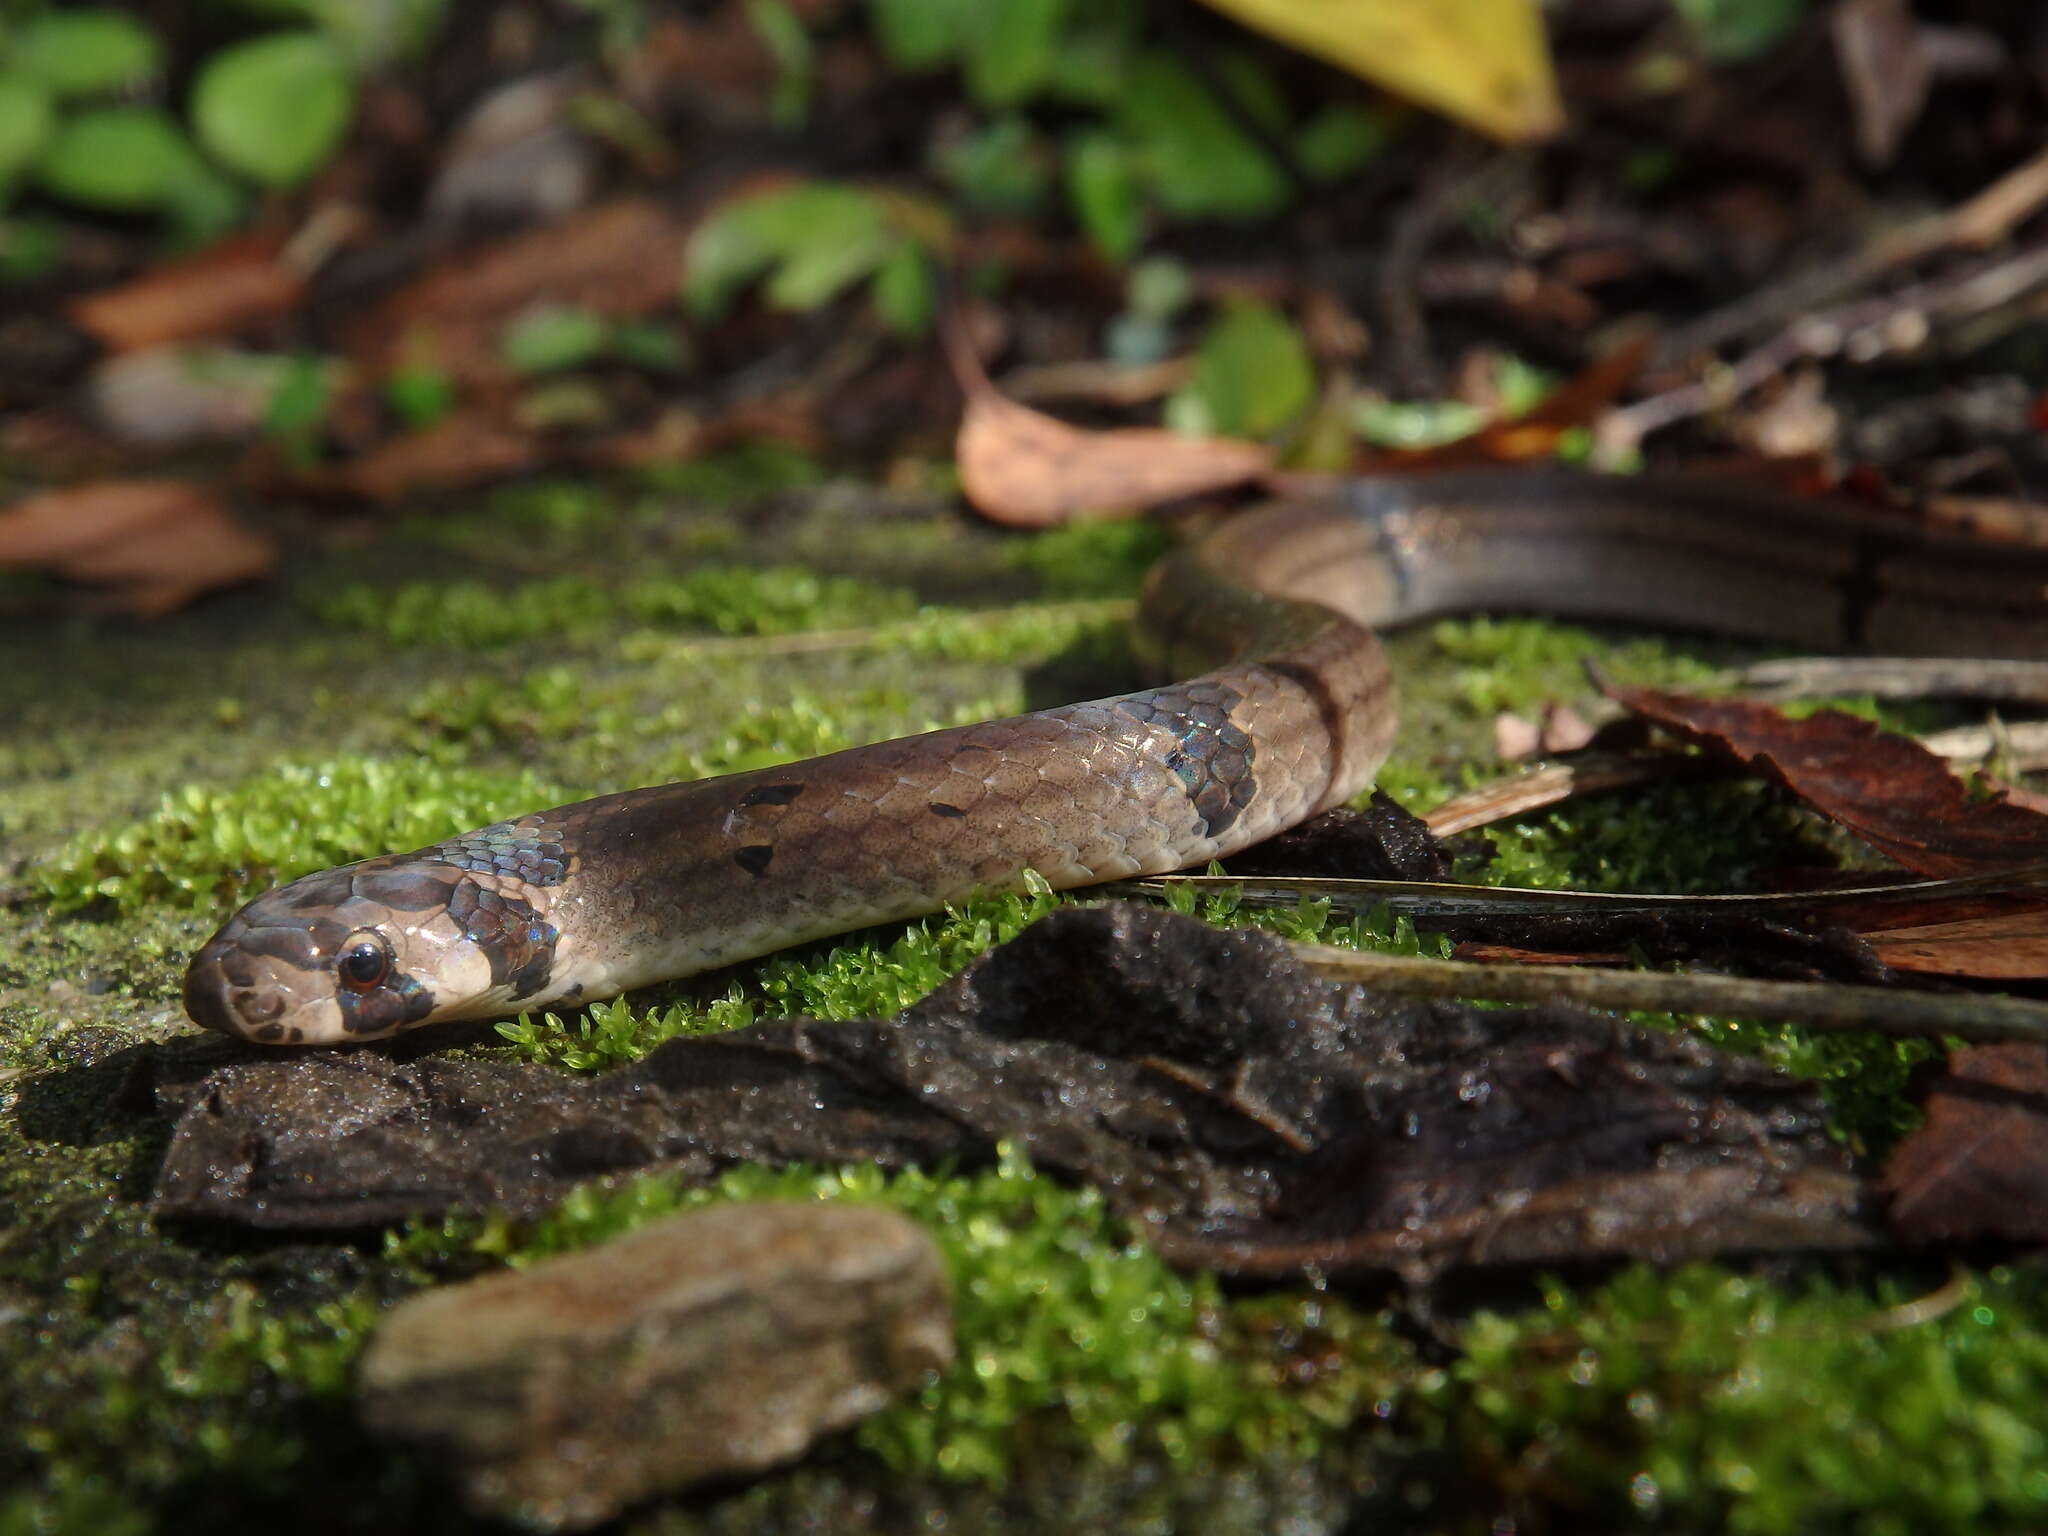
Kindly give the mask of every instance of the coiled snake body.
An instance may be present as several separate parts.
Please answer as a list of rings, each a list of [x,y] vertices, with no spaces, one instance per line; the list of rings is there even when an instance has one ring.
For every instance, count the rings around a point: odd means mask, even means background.
[[[634,790],[521,816],[426,848],[312,874],[252,900],[191,960],[183,996],[196,1023],[257,1042],[317,1044],[370,1040],[420,1025],[599,998],[861,926],[928,913],[977,891],[1016,887],[1034,870],[1056,889],[1179,869],[1243,848],[1350,798],[1371,783],[1396,731],[1395,688],[1373,628],[1455,609],[1526,608],[1889,653],[2006,656],[2048,655],[2048,551],[1983,543],[1801,499],[1744,493],[1684,480],[1486,471],[1415,479],[1362,479],[1322,497],[1284,501],[1235,519],[1164,559],[1149,577],[1139,622],[1140,649],[1173,683],[1147,691],[866,746],[778,768]]]

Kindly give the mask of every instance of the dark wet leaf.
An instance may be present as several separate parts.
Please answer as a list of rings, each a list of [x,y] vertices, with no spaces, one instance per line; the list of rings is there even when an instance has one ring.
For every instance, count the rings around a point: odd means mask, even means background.
[[[1957,1241],[1989,1236],[2037,1242],[2048,1238],[2048,1049],[2034,1044],[1977,1045],[1951,1052],[1947,1073],[1932,1085],[1926,1100],[1927,1123],[1896,1148],[1880,1181],[1891,1198],[1888,1215],[1893,1231],[1909,1242]]]
[[[535,1211],[581,1178],[658,1164],[702,1180],[735,1160],[904,1163],[987,1162],[1006,1138],[1047,1171],[1095,1183],[1169,1255],[1244,1273],[1543,1262],[1623,1254],[1665,1259],[1737,1249],[1844,1248],[1877,1240],[1861,1213],[1864,1190],[1829,1144],[1811,1086],[1687,1039],[1562,1010],[1507,1011],[1392,1004],[1314,979],[1276,941],[1130,905],[1057,912],[894,1021],[777,1021],[725,1036],[672,1040],[639,1064],[587,1082],[536,1069],[357,1052],[252,1058],[161,1096],[183,1110],[156,1191],[158,1214],[283,1229],[362,1228],[463,1204]]]
[[[1340,807],[1233,856],[1226,867],[1229,873],[1262,876],[1333,876],[1347,878],[1420,881],[1442,881],[1451,877],[1451,855],[1421,819],[1411,814],[1383,793],[1376,790],[1366,811]]]
[[[1709,700],[1651,689],[1606,686],[1605,693],[1635,714],[1735,757],[1756,772],[1785,786],[1811,807],[1908,868],[1932,876],[1960,876],[2048,858],[2048,818],[1998,798],[1974,800],[1940,757],[1913,741],[1839,711],[1823,710],[1796,722],[1770,706],[1742,700]]]

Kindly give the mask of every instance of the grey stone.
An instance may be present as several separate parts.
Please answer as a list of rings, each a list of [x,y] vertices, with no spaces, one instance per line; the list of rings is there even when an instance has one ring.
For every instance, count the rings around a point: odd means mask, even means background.
[[[953,1357],[950,1304],[941,1260],[928,1234],[896,1211],[850,1204],[763,1202],[714,1207],[659,1222],[593,1249],[411,1298],[393,1310],[366,1351],[358,1384],[363,1415],[373,1430],[443,1457],[474,1508],[554,1530],[587,1527],[646,1497],[709,1479],[749,1473],[800,1456],[815,1439],[874,1412]]]

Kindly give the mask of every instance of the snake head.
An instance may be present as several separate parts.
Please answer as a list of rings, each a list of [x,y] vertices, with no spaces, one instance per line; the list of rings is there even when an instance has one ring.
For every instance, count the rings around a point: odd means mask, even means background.
[[[375,1040],[424,1023],[501,1012],[545,983],[556,933],[520,896],[499,889],[502,883],[436,857],[431,850],[322,871],[268,892],[247,904],[192,958],[184,982],[185,1010],[200,1026],[263,1044],[337,1044]]]

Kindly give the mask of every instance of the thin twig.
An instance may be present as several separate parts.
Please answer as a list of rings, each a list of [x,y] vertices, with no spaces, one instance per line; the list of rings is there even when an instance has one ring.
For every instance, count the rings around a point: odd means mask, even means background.
[[[1292,941],[1288,948],[1309,968],[1331,980],[1360,983],[1389,994],[1417,998],[1476,998],[1518,1002],[1710,1015],[1795,1023],[1814,1028],[1904,1037],[1953,1036],[1976,1042],[2011,1041],[2048,1044],[2048,1004],[2007,997],[1919,992],[1862,986],[1754,980],[1713,974],[1593,971],[1569,966],[1496,965],[1377,954]]]
[[[1295,906],[1303,899],[1328,900],[1338,911],[1365,912],[1382,906],[1416,918],[1449,917],[1609,916],[1643,913],[1665,916],[1816,911],[1832,905],[1932,900],[1957,896],[2032,891],[2048,887],[2048,861],[1975,875],[1799,892],[1696,894],[1623,893],[1464,885],[1459,883],[1319,877],[1171,874],[1104,886],[1105,894],[1162,898],[1176,887],[1234,895],[1250,906]]]
[[[1775,700],[1863,694],[1884,698],[1954,697],[2048,705],[2048,661],[1950,658],[1804,657],[1761,662],[1736,670],[1732,680],[1752,696]]]
[[[2048,201],[2048,151],[2043,151],[1958,206],[1887,231],[1845,259],[1745,297],[1669,334],[1660,348],[1660,362],[1675,363],[1737,339],[1783,325],[1863,289],[1894,272],[1946,249],[1987,249],[2002,240]]]
[[[2037,245],[2015,256],[1979,266],[1963,274],[1807,315],[1731,364],[1714,366],[1706,377],[1609,413],[1598,426],[1604,448],[1611,450],[1640,443],[1648,435],[1674,423],[1726,407],[1802,361],[1846,354],[1852,361],[1867,362],[1889,353],[1917,350],[1940,325],[1952,325],[1988,310],[2005,307],[2048,284],[2048,245]]]

